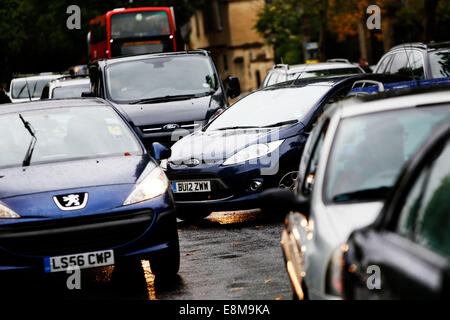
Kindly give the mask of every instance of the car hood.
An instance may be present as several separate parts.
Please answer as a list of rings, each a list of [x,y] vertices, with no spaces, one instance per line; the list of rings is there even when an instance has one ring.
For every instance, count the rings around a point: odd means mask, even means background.
[[[340,244],[345,242],[354,230],[365,227],[374,222],[378,216],[382,208],[384,201],[374,201],[372,202],[368,202],[345,204],[333,205],[327,206],[326,215],[330,219],[331,227],[336,238],[336,243]],[[321,222],[317,222],[318,225]]]
[[[148,155],[138,156],[90,159],[84,160],[32,165],[28,167],[17,167],[4,169],[0,169],[0,201],[8,198],[46,192],[67,190],[79,188],[84,188],[128,184],[135,184],[137,180],[147,166],[151,169],[157,165],[149,159]]]
[[[141,104],[114,104],[125,116],[129,122],[134,124],[136,126],[156,125],[164,123],[174,123],[187,122],[206,119],[211,102],[212,96],[206,96],[204,97],[194,98],[190,99],[157,103]]]
[[[224,160],[247,146],[259,142],[267,142],[280,139],[280,129],[264,130],[235,129],[237,130],[209,131],[198,131],[190,135],[183,138],[173,145],[171,149],[172,153],[171,157],[169,161],[175,164],[180,163],[186,160],[196,159],[202,161],[219,161]]]

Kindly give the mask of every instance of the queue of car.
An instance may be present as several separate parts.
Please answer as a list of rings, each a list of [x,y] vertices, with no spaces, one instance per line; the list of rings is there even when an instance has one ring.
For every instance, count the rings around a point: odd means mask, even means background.
[[[36,268],[46,272],[64,271],[74,267],[88,268],[148,259],[153,273],[162,276],[178,273],[180,257],[176,217],[189,222],[204,218],[214,211],[260,208],[267,214],[285,216],[285,226],[281,234],[281,244],[294,298],[309,299],[436,297],[448,295],[450,233],[448,181],[449,177],[447,149],[450,119],[450,49],[448,44],[411,44],[394,48],[379,61],[375,74],[367,74],[359,67],[340,59],[318,64],[294,66],[276,66],[268,74],[261,88],[230,105],[228,99],[241,95],[239,81],[236,77],[220,78],[210,54],[204,50],[140,55],[99,60],[89,65],[89,77],[46,75],[42,83],[33,78],[17,78],[11,84],[11,99],[39,100],[2,106],[0,116],[0,142],[3,152],[0,161],[0,270]],[[367,284],[367,268],[379,267],[381,287],[373,291]]]

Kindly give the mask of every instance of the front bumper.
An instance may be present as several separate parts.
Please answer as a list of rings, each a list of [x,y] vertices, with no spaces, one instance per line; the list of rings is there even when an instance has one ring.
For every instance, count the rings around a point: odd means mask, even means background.
[[[265,174],[257,164],[249,165],[249,164],[225,166],[218,164],[202,164],[195,167],[189,167],[185,165],[175,165],[169,162],[168,167],[167,174],[172,184],[176,182],[197,181],[210,181],[211,185],[211,192],[189,193],[178,193],[174,192],[174,198],[177,208],[182,209],[196,209],[216,211],[223,210],[240,210],[258,208],[260,204],[259,200],[261,192],[267,189],[277,187],[282,176],[289,170],[296,171],[293,168],[276,170],[274,174]],[[260,182],[260,187],[255,190],[250,187],[253,182]],[[278,162],[274,165],[278,168]],[[268,169],[267,172],[273,172]]]
[[[173,206],[167,206],[163,208],[152,209],[151,204],[165,201],[151,200],[145,203],[112,213],[106,213],[83,217],[60,219],[48,219],[41,221],[8,224],[0,226],[0,270],[27,269],[31,268],[44,271],[44,258],[47,257],[113,249],[115,261],[132,257],[137,258],[146,258],[154,252],[178,245],[177,228],[175,210]]]

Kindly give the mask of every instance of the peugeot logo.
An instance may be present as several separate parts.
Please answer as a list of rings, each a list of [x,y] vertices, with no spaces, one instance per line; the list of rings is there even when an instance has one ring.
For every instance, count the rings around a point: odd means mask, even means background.
[[[163,129],[167,131],[172,131],[178,129],[180,126],[177,124],[168,124],[164,126],[163,125]]]
[[[55,203],[58,207],[61,210],[66,211],[75,210],[79,210],[85,208],[87,204],[88,198],[88,193],[77,193],[73,194],[70,194],[54,196],[53,199]]]

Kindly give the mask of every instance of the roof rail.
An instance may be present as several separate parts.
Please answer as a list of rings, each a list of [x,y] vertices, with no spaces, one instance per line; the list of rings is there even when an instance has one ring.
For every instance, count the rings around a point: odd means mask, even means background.
[[[328,62],[336,62],[347,63],[351,64],[351,63],[348,59],[340,58],[332,58],[334,59],[329,59],[325,61]]]
[[[287,64],[275,64],[273,67],[273,69],[280,69],[289,70],[289,65]]]

